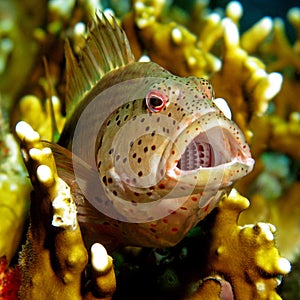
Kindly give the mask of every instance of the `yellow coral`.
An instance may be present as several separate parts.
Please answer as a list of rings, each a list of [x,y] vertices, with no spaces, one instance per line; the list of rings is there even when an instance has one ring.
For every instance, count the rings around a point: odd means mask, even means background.
[[[52,141],[54,137],[54,126],[57,126],[58,131],[61,132],[65,122],[65,119],[62,115],[61,101],[55,96],[52,97],[52,104],[47,98],[46,104],[44,109],[42,102],[37,96],[33,95],[26,95],[21,99],[19,104],[20,114],[20,119],[30,124],[41,136],[44,140]],[[53,108],[53,117],[52,113],[51,104]]]
[[[232,286],[235,298],[233,299],[281,299],[275,291],[279,283],[278,279],[278,275],[285,275],[290,271],[291,267],[287,259],[280,256],[275,246],[274,236],[275,228],[272,224],[258,223],[254,225],[237,226],[236,221],[239,214],[249,206],[249,201],[233,190],[229,196],[224,198],[217,209],[217,213],[212,230],[212,238],[210,246],[208,258],[212,272],[219,274],[227,280]],[[206,299],[206,292],[203,292],[202,299]],[[199,294],[199,291],[195,294]]]
[[[273,73],[269,74],[265,71],[265,67],[262,61],[254,57],[249,56],[246,51],[240,47],[238,30],[235,24],[229,19],[223,19],[224,31],[224,43],[222,65],[221,70],[212,76],[211,80],[215,90],[217,97],[224,97],[228,102],[233,112],[234,119],[245,133],[248,141],[252,138],[252,134],[248,127],[248,122],[254,114],[260,116],[267,110],[268,102],[278,93],[281,87],[282,77],[279,73]]]
[[[22,236],[24,224],[27,216],[31,187],[22,160],[19,150],[19,146],[13,135],[7,131],[8,124],[5,123],[5,119],[2,114],[2,109],[0,106],[0,217],[1,221],[0,232],[0,257],[5,255],[9,263],[14,255],[19,245]]]
[[[183,26],[174,22],[163,23],[159,20],[160,14],[163,10],[161,6],[165,1],[144,1],[136,1],[133,7],[133,12],[129,13],[124,19],[123,24],[131,44],[133,52],[138,59],[144,51],[151,59],[175,74],[182,76],[193,75],[200,77],[204,77],[218,70],[220,66],[220,61],[212,54],[200,48],[197,44],[197,37]],[[134,30],[134,26],[137,26],[138,30]],[[156,8],[159,3],[159,9]]]
[[[30,228],[27,237],[27,241],[22,251],[20,261],[23,277],[20,295],[22,299],[93,299],[101,297],[110,298],[115,289],[115,280],[111,257],[107,256],[106,251],[99,251],[99,245],[92,247],[92,261],[93,279],[91,283],[83,282],[84,271],[88,260],[88,254],[82,239],[81,232],[77,222],[76,213],[76,206],[66,183],[58,177],[54,159],[51,150],[42,146],[39,134],[23,121],[17,124],[16,131],[20,140],[24,158],[35,192],[31,200]]]

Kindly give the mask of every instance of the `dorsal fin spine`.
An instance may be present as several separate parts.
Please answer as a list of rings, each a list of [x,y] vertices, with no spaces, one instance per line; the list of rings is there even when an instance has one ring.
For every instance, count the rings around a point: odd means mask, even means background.
[[[74,112],[75,108],[88,92],[92,90],[97,83],[106,73],[135,61],[126,36],[124,32],[119,26],[113,16],[111,23],[103,13],[96,13],[96,17],[92,22],[91,26],[89,26],[85,46],[80,52],[77,59],[73,52],[69,41],[67,41],[65,46],[67,77],[66,94],[67,116],[68,117]]]

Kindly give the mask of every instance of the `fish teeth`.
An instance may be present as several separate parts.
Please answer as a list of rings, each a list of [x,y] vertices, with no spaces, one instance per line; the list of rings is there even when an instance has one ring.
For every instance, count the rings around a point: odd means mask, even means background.
[[[180,169],[188,171],[197,169],[201,167],[209,167],[211,164],[211,148],[209,144],[207,143],[200,143],[193,140],[193,141],[189,143],[181,157],[180,161],[179,166]]]

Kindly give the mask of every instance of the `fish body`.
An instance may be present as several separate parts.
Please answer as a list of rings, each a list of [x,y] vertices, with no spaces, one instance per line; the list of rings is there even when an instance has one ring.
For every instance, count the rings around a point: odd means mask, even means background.
[[[207,80],[191,76],[183,78],[174,75],[153,62],[135,62],[124,32],[113,19],[111,23],[101,14],[94,22],[88,36],[86,46],[77,60],[74,56],[68,43],[66,47],[67,69],[67,100],[73,103],[69,110],[67,123],[61,135],[58,145],[53,147],[60,176],[69,183],[78,207],[78,218],[85,237],[92,242],[98,241],[110,248],[120,245],[128,245],[158,247],[168,247],[176,244],[185,236],[187,232],[208,214],[216,206],[222,195],[228,191],[236,181],[251,171],[254,163],[249,148],[241,131],[233,121],[227,118],[215,103],[213,88]]]

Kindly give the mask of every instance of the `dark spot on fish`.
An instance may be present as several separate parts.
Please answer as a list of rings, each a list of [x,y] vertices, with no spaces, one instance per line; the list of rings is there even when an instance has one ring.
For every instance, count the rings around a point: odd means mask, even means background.
[[[154,193],[151,192],[147,192],[147,195],[150,196]]]
[[[140,196],[141,195],[137,192],[134,192],[135,197],[136,196]]]
[[[145,131],[149,131],[150,127],[148,125],[145,129]]]
[[[156,233],[156,229],[152,228],[150,228],[150,231],[154,233]]]
[[[134,143],[132,140],[130,143],[130,147],[132,147]]]
[[[139,163],[141,163],[142,160],[143,159],[139,157],[137,161]]]
[[[148,150],[148,147],[146,146],[144,149],[145,154]]]
[[[118,127],[121,123],[121,120],[118,120],[117,123]]]
[[[108,182],[110,185],[113,181],[111,177],[108,178]]]
[[[155,120],[158,122],[160,122],[160,117],[159,117]]]
[[[102,161],[99,161],[97,167],[98,165],[98,169],[101,167]]]
[[[109,154],[111,155],[114,151],[113,147],[112,149],[109,150]]]
[[[127,120],[129,116],[127,114],[124,118],[124,122],[125,121]]]
[[[139,170],[138,175],[140,178],[143,174],[143,172],[141,171],[140,172]]]
[[[155,135],[155,131],[152,131],[151,136],[153,137]]]
[[[134,158],[136,158],[137,154],[135,153],[131,156]]]
[[[113,193],[116,197],[117,195],[117,193],[114,189]]]
[[[172,116],[171,111],[168,115],[168,117],[171,117]]]
[[[128,103],[125,108],[128,109],[130,105],[129,103]]]
[[[95,199],[97,202],[102,203],[102,199],[100,197],[96,196]]]
[[[123,163],[126,163],[127,159],[126,156],[123,160]]]
[[[140,121],[142,124],[145,120],[145,118],[142,118]]]
[[[142,144],[142,140],[141,139],[138,141],[138,145],[141,145]]]
[[[108,120],[106,125],[109,126],[111,121],[109,120]]]
[[[117,122],[119,119],[120,115],[117,115],[116,120]]]
[[[117,162],[120,158],[120,155],[118,153],[116,156],[116,160]]]
[[[103,176],[102,180],[105,185],[107,184],[107,177],[105,176]]]
[[[154,146],[153,144],[151,147],[151,151],[152,149],[154,151],[156,148],[155,144]]]

